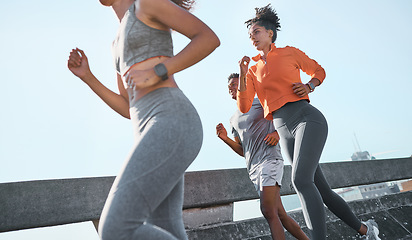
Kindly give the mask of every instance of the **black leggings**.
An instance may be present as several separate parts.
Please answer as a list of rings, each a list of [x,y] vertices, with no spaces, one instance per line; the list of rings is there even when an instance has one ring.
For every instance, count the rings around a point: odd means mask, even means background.
[[[338,217],[356,231],[360,229],[361,223],[351,210],[344,200],[330,188],[319,166],[319,162],[322,151],[327,138],[328,128],[326,120],[321,112],[311,105],[305,99],[297,102],[288,103],[278,110],[273,113],[274,123],[276,129],[281,139],[280,144],[284,155],[291,160],[292,168],[292,182],[301,202],[303,212],[307,226],[311,233],[311,239],[317,240],[326,239],[326,229],[325,212],[323,203]]]

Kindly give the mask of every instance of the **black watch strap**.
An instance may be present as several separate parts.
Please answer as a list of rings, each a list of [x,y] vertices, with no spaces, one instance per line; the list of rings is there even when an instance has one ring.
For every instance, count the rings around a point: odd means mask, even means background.
[[[310,92],[313,92],[315,88],[315,85],[313,83],[309,82],[307,84],[310,90]]]

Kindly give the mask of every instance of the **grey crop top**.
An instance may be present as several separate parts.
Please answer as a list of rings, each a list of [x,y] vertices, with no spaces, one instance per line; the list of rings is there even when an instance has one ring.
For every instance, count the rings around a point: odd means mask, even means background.
[[[135,3],[133,3],[127,11],[121,21],[117,36],[113,43],[112,48],[116,69],[118,73],[122,76],[127,72],[132,65],[150,58],[158,56],[164,56],[173,57],[173,45],[170,31],[159,30],[148,26],[137,18],[135,12]]]

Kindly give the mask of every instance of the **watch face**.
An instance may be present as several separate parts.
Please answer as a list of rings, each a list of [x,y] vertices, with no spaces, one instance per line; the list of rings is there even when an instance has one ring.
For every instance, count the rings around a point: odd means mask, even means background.
[[[164,64],[160,63],[161,64],[157,64],[154,68],[154,70],[157,76],[158,76],[163,80],[164,80],[168,79],[168,75],[166,67],[165,68]]]

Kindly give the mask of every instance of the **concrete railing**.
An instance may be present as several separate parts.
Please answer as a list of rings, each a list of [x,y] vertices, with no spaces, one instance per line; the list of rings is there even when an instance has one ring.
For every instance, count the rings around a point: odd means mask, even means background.
[[[98,220],[106,198],[115,177],[96,177],[92,178],[62,179],[6,183],[0,183],[0,232],[12,231],[26,229]],[[246,169],[227,169],[206,171],[190,172],[185,173],[184,219],[190,239],[265,239],[269,230],[263,218],[233,222],[233,203],[245,200],[257,199],[258,195],[248,177]],[[412,158],[400,158],[398,159],[372,160],[348,162],[321,163],[321,167],[329,183],[332,188],[339,188],[406,179],[412,178]],[[374,213],[391,209],[390,204],[372,202],[376,207],[365,207],[365,201],[357,201],[350,205],[358,215],[370,214],[374,211],[362,211],[366,208],[375,209]],[[412,214],[412,198],[410,192],[389,197],[395,208],[401,207]],[[291,172],[291,167],[286,165],[280,195],[287,195],[295,193],[290,180]],[[289,212],[303,227],[304,225],[300,212]],[[405,232],[404,236],[411,236],[412,229],[402,226]],[[339,222],[328,213],[328,221]],[[378,201],[389,201],[382,198]],[[412,216],[409,223],[412,227]],[[401,239],[399,238],[383,238],[387,239]]]

